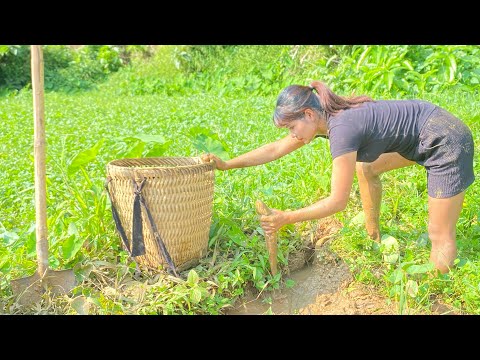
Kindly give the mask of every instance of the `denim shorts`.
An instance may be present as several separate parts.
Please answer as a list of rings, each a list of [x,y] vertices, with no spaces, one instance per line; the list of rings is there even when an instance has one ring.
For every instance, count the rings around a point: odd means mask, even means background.
[[[474,144],[472,134],[469,128],[459,119],[444,109],[437,107],[427,119],[420,132],[418,150],[419,159],[417,163],[424,166],[427,172],[428,196],[435,198],[446,198],[451,197],[460,193],[473,183],[475,179],[473,169]]]

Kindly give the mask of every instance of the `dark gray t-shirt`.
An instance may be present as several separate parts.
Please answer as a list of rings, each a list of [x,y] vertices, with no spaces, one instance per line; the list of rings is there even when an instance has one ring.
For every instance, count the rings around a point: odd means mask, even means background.
[[[335,116],[331,116],[327,122],[330,144],[330,151],[333,159],[348,152],[357,151],[357,161],[366,162],[374,162],[382,153],[397,152],[409,160],[417,161],[416,157],[420,131],[428,117],[436,107],[433,103],[419,100],[379,100],[381,101],[366,102],[357,107],[346,110]]]

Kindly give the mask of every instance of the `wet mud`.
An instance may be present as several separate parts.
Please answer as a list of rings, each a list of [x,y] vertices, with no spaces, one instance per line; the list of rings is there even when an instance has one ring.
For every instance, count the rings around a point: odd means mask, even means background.
[[[226,311],[226,315],[262,315],[267,314],[284,315],[398,315],[398,304],[382,295],[372,287],[353,281],[353,277],[346,263],[330,249],[329,244],[331,239],[335,238],[342,226],[337,220],[328,218],[320,222],[313,238],[308,240],[304,249],[289,258],[287,273],[282,276],[284,280],[292,279],[294,283],[292,287],[259,294],[257,289],[250,289],[245,296],[237,301],[234,307]],[[433,314],[455,314],[447,306],[435,303],[431,310]]]

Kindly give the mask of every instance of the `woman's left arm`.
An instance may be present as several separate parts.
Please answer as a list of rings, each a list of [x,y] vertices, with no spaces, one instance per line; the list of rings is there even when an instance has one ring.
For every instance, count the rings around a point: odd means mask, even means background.
[[[331,194],[327,197],[309,206],[293,211],[281,211],[276,209],[272,209],[272,215],[264,215],[260,217],[262,227],[267,234],[275,232],[283,226],[289,224],[304,221],[323,218],[344,210],[348,202],[353,181],[355,170],[357,152],[355,151],[336,157],[333,161],[331,184]]]

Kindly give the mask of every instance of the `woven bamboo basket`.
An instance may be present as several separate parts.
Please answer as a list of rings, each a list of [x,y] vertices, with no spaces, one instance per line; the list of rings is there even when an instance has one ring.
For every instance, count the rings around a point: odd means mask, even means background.
[[[107,164],[107,184],[112,203],[116,207],[120,221],[123,227],[131,249],[133,219],[134,183],[144,182],[141,192],[155,223],[159,233],[177,270],[187,269],[197,264],[200,258],[204,257],[207,252],[212,213],[214,188],[214,163],[203,163],[199,157],[158,157],[154,158],[121,159],[112,161]],[[167,264],[158,242],[153,235],[148,222],[146,211],[142,208],[141,213],[145,254],[134,257],[136,262],[152,269],[165,268]]]

